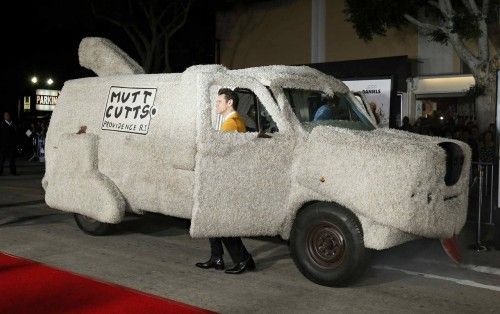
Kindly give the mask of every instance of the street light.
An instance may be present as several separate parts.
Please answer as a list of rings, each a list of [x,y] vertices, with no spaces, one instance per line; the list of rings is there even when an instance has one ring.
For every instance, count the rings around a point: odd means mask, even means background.
[[[34,75],[31,79],[31,81],[34,85],[35,84],[38,82],[38,78],[35,76]]]
[[[49,85],[52,85],[54,82],[50,77],[47,81],[48,86]]]

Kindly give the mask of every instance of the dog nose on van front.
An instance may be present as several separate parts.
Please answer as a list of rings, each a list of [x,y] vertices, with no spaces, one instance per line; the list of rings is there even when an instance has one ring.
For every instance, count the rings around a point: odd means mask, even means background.
[[[446,172],[444,180],[445,180],[446,186],[452,186],[456,184],[460,178],[462,170],[464,163],[464,154],[461,148],[458,144],[451,142],[444,142],[437,144],[446,151]]]

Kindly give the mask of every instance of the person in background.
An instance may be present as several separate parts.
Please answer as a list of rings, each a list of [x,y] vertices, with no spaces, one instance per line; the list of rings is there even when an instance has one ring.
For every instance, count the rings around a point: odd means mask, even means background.
[[[482,140],[480,144],[480,154],[479,158],[481,162],[487,162],[491,163],[494,162],[495,158],[495,143],[492,132],[490,130],[486,130],[488,131],[484,132]]]
[[[322,105],[319,107],[314,115],[313,121],[333,120],[334,119],[333,115],[334,111],[334,101],[332,97],[323,97],[321,101]]]
[[[16,166],[15,164],[17,135],[16,128],[11,118],[10,113],[6,112],[3,115],[3,121],[0,122],[0,176],[3,172],[4,162],[8,159],[9,163],[10,173],[13,175],[17,175]]]
[[[378,126],[380,123],[380,116],[377,110],[377,104],[373,102],[370,102],[369,105],[369,107],[372,112],[374,117],[375,117],[376,123]]]
[[[30,162],[34,161],[38,159],[36,147],[37,147],[37,127],[33,121],[30,125],[29,132],[31,133],[27,133],[27,135],[30,141],[32,152],[32,154],[28,160]]]
[[[472,137],[477,141],[475,142],[479,142],[480,140],[480,134],[478,126],[474,124],[470,128]]]
[[[472,162],[475,162],[479,161],[479,146],[478,142],[473,135],[474,133],[471,128],[466,128],[464,132],[464,138],[467,144],[471,147],[472,153]]]
[[[453,139],[455,139],[461,141],[466,142],[466,139],[464,137],[464,133],[462,128],[456,128],[453,134]]]
[[[493,141],[495,141],[496,127],[495,123],[490,123],[488,131],[489,130],[493,136]]]
[[[409,117],[405,116],[402,121],[403,122],[401,128],[400,126],[400,130],[411,132],[413,131],[413,128],[410,123]]]

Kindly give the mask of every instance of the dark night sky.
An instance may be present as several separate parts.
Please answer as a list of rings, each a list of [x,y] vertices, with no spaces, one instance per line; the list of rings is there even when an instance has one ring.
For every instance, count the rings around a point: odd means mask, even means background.
[[[80,40],[87,36],[101,36],[109,38],[135,59],[136,54],[128,39],[122,31],[109,23],[94,18],[90,9],[89,1],[77,0],[51,0],[47,1],[16,1],[9,10],[3,9],[0,24],[3,39],[2,52],[4,64],[1,74],[1,92],[3,96],[0,105],[0,109],[14,111],[18,100],[32,87],[29,81],[31,75],[36,74],[41,80],[51,76],[55,81],[54,87],[60,88],[65,80],[93,75],[93,73],[84,69],[79,66],[77,51]],[[214,59],[215,13],[208,1],[195,1],[185,26],[171,39],[170,45],[171,49],[170,58],[172,67],[175,72],[182,71],[189,65],[203,63],[212,63]]]

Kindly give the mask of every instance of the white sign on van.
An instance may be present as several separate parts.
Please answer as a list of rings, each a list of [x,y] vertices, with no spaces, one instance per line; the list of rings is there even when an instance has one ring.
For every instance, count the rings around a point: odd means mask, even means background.
[[[130,133],[142,134],[147,135],[151,119],[155,116],[157,110],[154,106],[154,102],[156,94],[156,88],[147,88],[121,87],[111,86],[103,116],[102,130],[106,130]]]

